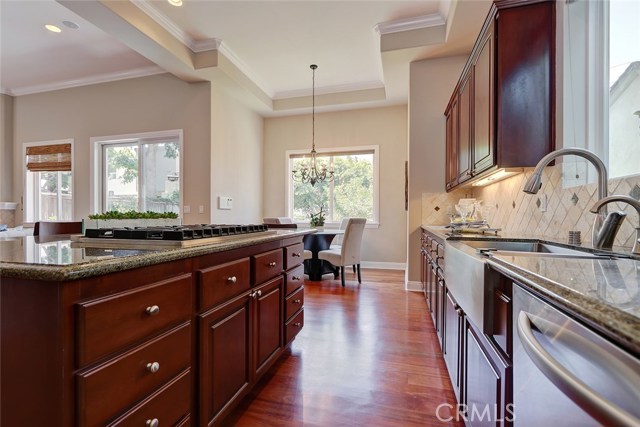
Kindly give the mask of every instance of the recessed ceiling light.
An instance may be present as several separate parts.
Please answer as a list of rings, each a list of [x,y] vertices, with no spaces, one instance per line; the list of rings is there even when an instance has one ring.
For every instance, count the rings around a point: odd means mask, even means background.
[[[62,20],[62,24],[71,29],[75,29],[74,30],[79,28],[78,24],[75,24],[77,23],[70,21],[65,21],[67,20],[63,21]]]
[[[168,0],[169,3],[174,6],[181,6],[183,3],[183,1],[181,0]]]
[[[51,24],[47,24],[46,26],[45,24],[45,28],[50,31],[56,33],[60,33],[61,31],[61,29],[60,28],[56,26]]]

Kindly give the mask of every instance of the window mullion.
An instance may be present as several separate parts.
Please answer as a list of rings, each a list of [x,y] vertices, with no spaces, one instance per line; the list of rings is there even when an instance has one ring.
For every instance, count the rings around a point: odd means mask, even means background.
[[[142,150],[142,144],[139,140],[137,145],[138,151],[137,156],[138,154],[138,178],[137,182],[138,200],[138,211],[145,211],[143,195],[143,182],[142,184],[143,177],[143,173]]]
[[[61,220],[62,218],[62,190],[61,192],[62,181],[61,176],[62,172],[58,171],[56,179],[57,183],[56,190],[56,202],[57,207],[56,212],[56,216],[57,220]]]

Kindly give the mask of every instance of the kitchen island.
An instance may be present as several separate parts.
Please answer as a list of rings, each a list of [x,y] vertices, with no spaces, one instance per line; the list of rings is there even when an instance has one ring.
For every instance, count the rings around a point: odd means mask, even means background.
[[[136,249],[106,249],[76,246],[67,235],[50,238],[27,237],[0,240],[0,344],[1,394],[0,421],[2,425],[92,426],[157,425],[201,426],[221,424],[225,417],[250,390],[296,336],[304,323],[303,294],[302,237],[311,231],[281,230],[235,237],[229,241],[188,248]]]

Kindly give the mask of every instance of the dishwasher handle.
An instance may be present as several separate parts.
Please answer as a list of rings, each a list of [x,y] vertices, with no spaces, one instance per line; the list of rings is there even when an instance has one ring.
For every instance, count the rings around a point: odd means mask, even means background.
[[[517,329],[523,348],[535,364],[551,382],[564,392],[570,399],[604,425],[627,426],[640,426],[640,419],[607,400],[595,392],[580,380],[549,354],[534,336],[530,317],[535,319],[544,320],[524,311],[519,311],[517,323]],[[609,363],[605,360],[601,360],[603,364]]]

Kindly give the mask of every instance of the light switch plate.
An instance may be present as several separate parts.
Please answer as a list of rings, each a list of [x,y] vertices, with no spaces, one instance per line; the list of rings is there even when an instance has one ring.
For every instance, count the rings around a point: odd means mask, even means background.
[[[218,199],[218,208],[222,210],[228,210],[232,209],[233,205],[233,200],[231,197],[225,196],[219,196]]]
[[[190,213],[190,205],[184,205],[183,208],[183,213],[187,214]]]

